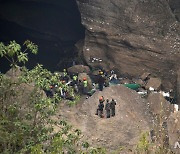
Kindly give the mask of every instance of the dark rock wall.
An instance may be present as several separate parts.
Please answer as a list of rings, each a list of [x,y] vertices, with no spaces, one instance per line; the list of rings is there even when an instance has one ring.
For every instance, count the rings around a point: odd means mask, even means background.
[[[28,63],[32,68],[37,62],[44,64],[47,69],[56,70],[65,65],[59,60],[66,59],[70,62],[74,54],[74,44],[79,40],[84,38],[84,26],[86,30],[83,51],[83,55],[86,63],[91,66],[99,67],[103,67],[106,69],[117,69],[120,74],[135,76],[139,76],[145,72],[149,72],[162,79],[163,83],[163,88],[168,89],[170,88],[177,89],[177,71],[179,67],[180,53],[179,22],[179,18],[180,0],[104,0],[45,0],[0,0],[0,41],[7,42],[15,39],[19,43],[21,43],[28,38],[39,45],[39,52],[38,56],[31,56],[30,62]],[[103,62],[97,62],[91,63],[90,58],[92,57],[102,58]],[[0,60],[1,69],[5,62]]]
[[[168,0],[170,7],[172,11],[172,12],[177,20],[180,21],[180,1],[178,0]]]
[[[84,38],[84,29],[81,24],[81,20],[79,11],[75,0],[52,0],[54,1],[46,0],[0,0],[0,41],[7,42],[10,40],[15,40],[19,43],[21,43],[27,39],[28,39],[39,45],[39,53],[36,57],[32,57],[30,60],[29,65],[34,66],[37,62],[44,64],[46,68],[53,70],[57,70],[58,69],[57,65],[62,58],[68,57],[72,57],[74,53],[74,44],[80,39]]]
[[[108,69],[117,68],[121,74],[129,74],[133,76],[138,76],[145,72],[149,72],[163,79],[163,84],[165,88],[173,88],[176,84],[176,77],[177,79],[176,71],[179,66],[180,54],[180,50],[179,23],[170,6],[170,2],[165,0],[115,0],[77,0],[78,5],[81,13],[82,24],[86,27],[86,31],[85,42],[83,52],[86,61],[89,65],[98,67],[102,66]],[[92,63],[89,61],[90,57],[102,58],[103,62]]]

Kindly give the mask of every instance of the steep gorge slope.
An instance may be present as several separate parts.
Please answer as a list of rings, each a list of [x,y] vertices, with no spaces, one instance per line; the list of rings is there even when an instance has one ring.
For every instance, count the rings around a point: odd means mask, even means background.
[[[59,62],[63,59],[70,61],[75,54],[74,45],[79,39],[84,39],[83,53],[85,61],[88,65],[97,67],[101,66],[107,69],[117,69],[120,75],[127,75],[138,76],[145,72],[149,72],[163,80],[163,86],[164,90],[173,89],[180,94],[176,89],[180,89],[177,83],[178,74],[177,71],[179,67],[180,53],[179,19],[180,1],[178,0],[105,0],[56,0],[52,1],[48,0],[0,0],[0,40],[4,42],[14,39],[21,43],[28,38],[39,45],[39,53],[37,57],[31,57],[30,60],[29,65],[34,66],[37,62],[44,64],[46,68],[53,70],[57,70],[61,67],[65,67]],[[92,63],[89,59],[92,57],[102,58],[102,62]],[[0,61],[1,66],[5,64],[4,61]],[[84,26],[86,30],[84,38]]]
[[[61,118],[66,120],[76,127],[79,128],[84,136],[84,138],[94,146],[106,147],[108,151],[116,150],[123,146],[123,147],[127,147],[131,148],[136,145],[139,140],[141,133],[149,132],[151,128],[152,124],[151,117],[147,105],[147,101],[139,96],[139,94],[132,90],[121,85],[113,86],[106,88],[102,91],[98,91],[92,96],[73,107],[68,107],[67,104],[61,104],[59,111],[59,115]],[[116,109],[116,113],[115,117],[108,118],[101,118],[95,114],[97,109],[98,103],[98,98],[103,95],[105,99],[111,100],[113,98],[117,101]],[[104,110],[104,115],[106,115],[105,112]]]

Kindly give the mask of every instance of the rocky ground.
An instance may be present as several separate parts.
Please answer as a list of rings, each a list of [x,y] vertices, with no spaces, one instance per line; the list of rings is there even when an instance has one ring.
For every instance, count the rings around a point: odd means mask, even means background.
[[[83,135],[82,139],[86,140],[93,146],[97,147],[98,146],[107,148],[108,153],[116,151],[119,149],[124,149],[122,153],[134,153],[135,148],[139,141],[143,133],[147,133],[149,142],[154,141],[155,145],[166,145],[168,148],[168,143],[171,149],[178,154],[178,149],[174,149],[174,144],[179,141],[180,137],[180,117],[179,115],[180,111],[174,112],[173,105],[168,101],[165,98],[168,93],[161,91],[161,83],[159,79],[155,78],[150,78],[150,74],[146,73],[141,76],[141,79],[137,80],[141,83],[141,87],[137,93],[137,91],[128,88],[123,84],[114,85],[110,85],[110,87],[106,87],[103,91],[96,90],[96,92],[90,97],[85,96],[87,95],[82,95],[76,105],[71,105],[67,103],[67,100],[62,101],[59,105],[57,115],[52,117],[58,120],[65,120],[75,127],[80,129]],[[111,100],[112,98],[116,100],[117,103],[116,108],[116,116],[108,119],[107,120],[105,112],[104,114],[104,118],[100,118],[99,116],[95,115],[99,100],[100,96],[104,96],[105,100],[107,99]],[[25,102],[27,98],[28,94],[32,89],[32,85],[21,85],[22,94],[21,95],[23,102]],[[21,73],[20,69],[17,69],[17,71],[13,73],[11,69],[5,74],[10,77],[13,77],[14,81]],[[82,69],[83,66],[79,66],[80,70],[84,70],[83,73],[79,73],[79,78],[80,78],[86,75],[89,80],[91,80],[89,76],[85,73],[86,69]],[[127,78],[120,82],[126,83],[130,83],[133,81]],[[139,93],[139,92],[148,92],[143,95]],[[61,128],[55,128],[55,132],[59,130]],[[153,131],[154,133],[149,133]],[[151,153],[154,154],[154,151]]]
[[[159,129],[163,128],[161,124],[156,128],[154,128],[154,120],[157,115],[161,114],[154,111],[163,111],[160,107],[156,110],[156,106],[160,106],[161,103],[156,101],[163,100],[164,108],[163,108],[165,119],[162,118],[162,123],[168,121],[168,125],[166,131],[168,127],[168,135],[170,138],[170,144],[172,149],[178,154],[178,149],[173,149],[174,143],[179,140],[179,129],[180,129],[178,112],[174,113],[173,114],[171,110],[171,116],[169,117],[170,113],[170,109],[165,99],[160,96],[155,96],[159,94],[151,94],[148,99],[143,98],[135,91],[120,85],[108,87],[102,91],[98,91],[92,96],[87,99],[84,95],[77,105],[71,107],[64,103],[60,105],[58,115],[59,118],[64,119],[71,123],[72,125],[81,130],[83,135],[83,139],[87,140],[91,145],[96,146],[105,147],[110,152],[123,148],[126,149],[119,153],[133,153],[135,148],[139,141],[141,135],[146,132],[150,133],[150,130]],[[98,103],[98,98],[103,95],[106,99],[110,99],[114,98],[117,102],[116,109],[116,116],[108,119],[106,118],[101,118],[95,115]],[[153,138],[149,138],[149,142]]]
[[[92,144],[98,146],[104,146],[110,150],[114,150],[119,148],[122,146],[132,146],[136,144],[142,132],[145,132],[150,130],[151,121],[147,107],[147,102],[143,99],[134,91],[127,88],[123,86],[113,86],[111,87],[105,88],[102,92],[98,91],[91,97],[83,100],[74,107],[68,107],[65,103],[60,107],[59,114],[60,117],[65,119],[75,126],[81,130],[84,135],[85,139],[86,139]],[[98,103],[98,98],[103,95],[106,99],[110,99],[114,98],[117,102],[116,109],[116,116],[109,119],[99,117],[95,115]]]
[[[76,44],[77,49],[78,47],[80,61],[87,65],[92,69],[102,68],[107,71],[116,70],[117,74],[134,78],[138,77],[146,72],[153,74],[153,78],[148,81],[145,86],[146,90],[154,89],[147,99],[143,98],[136,92],[120,85],[105,88],[102,92],[98,91],[92,96],[87,99],[83,96],[78,104],[74,107],[70,107],[65,103],[60,105],[59,112],[56,118],[65,119],[76,127],[81,129],[85,139],[94,145],[104,146],[110,151],[117,149],[122,146],[130,148],[137,144],[141,133],[152,130],[153,118],[161,115],[162,111],[161,104],[165,105],[163,111],[168,111],[161,122],[160,127],[167,123],[166,131],[168,132],[169,142],[173,150],[174,143],[180,140],[180,136],[179,111],[174,113],[170,112],[171,107],[165,99],[159,93],[160,90],[173,91],[178,103],[180,104],[180,66],[179,59],[180,61],[179,12],[179,0],[131,0],[127,1],[121,0],[90,0],[92,1],[80,0],[74,1],[65,5],[59,1],[54,2],[38,0],[37,2],[32,0],[26,1],[10,1],[0,0],[0,22],[2,27],[7,27],[11,39],[16,39],[19,35],[23,37],[19,41],[26,38],[31,39],[35,38],[41,46],[40,55],[37,59],[34,58],[32,63],[36,64],[38,58],[42,60],[39,61],[45,63],[47,68],[55,68],[58,64],[62,67],[59,61],[63,55],[67,55],[70,61],[74,53],[74,43],[80,39],[84,39]],[[116,116],[109,119],[97,117],[95,114],[98,103],[98,98],[103,95],[107,99],[113,98],[117,101],[116,110]],[[9,41],[7,33],[2,29],[2,41]],[[91,69],[78,66],[82,69],[77,73],[88,73]],[[75,14],[78,16],[75,21],[70,14]],[[124,83],[131,81],[128,77]],[[51,54],[53,61],[49,58]],[[62,17],[58,18],[57,13]],[[178,148],[175,152],[178,154]],[[84,34],[84,27],[85,29],[85,39]],[[76,11],[73,13],[74,7]],[[24,33],[20,33],[23,29]],[[69,67],[69,71],[73,72]],[[78,23],[76,26],[77,19]]]

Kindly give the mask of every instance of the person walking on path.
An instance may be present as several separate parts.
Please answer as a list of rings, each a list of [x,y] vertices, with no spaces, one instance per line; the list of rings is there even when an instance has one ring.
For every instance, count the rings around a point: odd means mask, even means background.
[[[110,103],[108,98],[106,101],[105,109],[106,111],[106,118],[110,118]]]
[[[115,116],[115,108],[116,102],[113,98],[112,101],[110,103],[111,116]]]

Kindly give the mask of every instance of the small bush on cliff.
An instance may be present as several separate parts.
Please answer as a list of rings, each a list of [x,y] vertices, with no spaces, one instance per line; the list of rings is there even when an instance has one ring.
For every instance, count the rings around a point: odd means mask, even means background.
[[[148,135],[147,131],[146,133],[142,133],[140,137],[139,141],[136,148],[137,153],[141,154],[142,153],[149,153],[149,150],[150,144],[148,140],[149,133]]]

